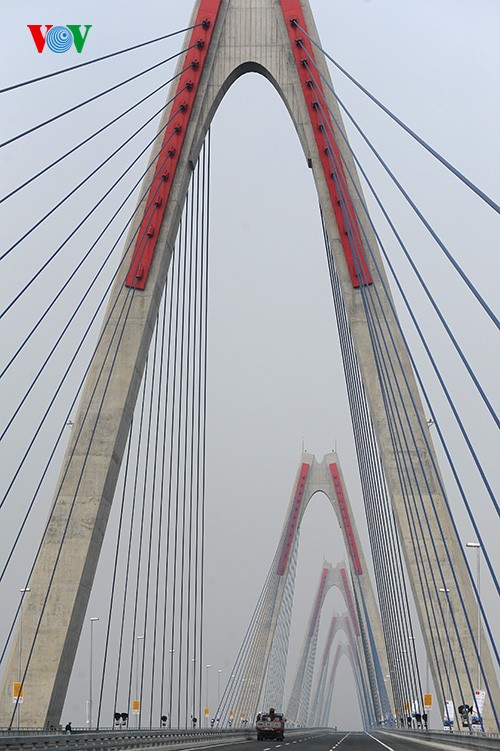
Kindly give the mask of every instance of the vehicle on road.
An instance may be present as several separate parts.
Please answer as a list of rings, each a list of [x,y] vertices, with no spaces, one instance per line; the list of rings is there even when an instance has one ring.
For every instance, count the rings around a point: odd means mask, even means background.
[[[256,720],[257,741],[267,740],[265,739],[280,741],[284,740],[284,732],[286,720],[283,714],[275,712],[274,708],[270,708],[269,713],[258,713]]]

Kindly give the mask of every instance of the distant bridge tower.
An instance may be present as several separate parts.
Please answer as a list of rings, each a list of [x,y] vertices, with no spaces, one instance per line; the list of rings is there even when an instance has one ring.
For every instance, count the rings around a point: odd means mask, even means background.
[[[347,624],[344,620],[343,626],[350,641],[351,648],[356,657],[357,670],[355,674],[362,681],[364,701],[361,710],[365,710],[369,720],[368,725],[377,724],[376,708],[379,708],[379,694],[377,690],[370,690],[368,676],[368,661],[365,661],[360,630],[349,579],[345,563],[341,562],[334,568],[325,560],[322,570],[320,580],[307,627],[302,649],[298,663],[286,714],[288,720],[300,726],[314,726],[314,707],[310,707],[310,702],[321,613],[327,592],[331,587],[336,586],[342,593],[348,609]],[[331,629],[330,634],[328,650],[335,632]]]
[[[334,130],[328,109],[342,122],[337,102],[307,61],[315,60],[324,81],[331,81],[325,60],[302,31],[318,39],[308,0],[196,0],[192,20],[198,26],[188,33],[186,58],[180,58],[179,71],[191,66],[174,85],[173,93],[185,86],[182,109],[167,128],[176,103],[166,110],[159,128],[166,128],[154,146],[155,151],[167,144],[144,180],[161,199],[152,206],[144,199],[144,216],[131,226],[129,242],[138,230],[139,242],[135,255],[117,278],[109,305],[126,303],[130,289],[134,290],[126,323],[106,314],[107,323],[82,396],[56,492],[57,500],[38,564],[33,572],[23,625],[23,643],[31,643],[37,633],[24,690],[38,699],[23,706],[23,726],[41,726],[59,723],[122,459],[189,181],[192,162],[196,162],[209,125],[226,91],[243,73],[258,72],[270,80],[285,103],[297,131],[305,157],[312,168],[332,256],[341,287],[346,312],[376,435],[436,686],[438,682],[438,666],[431,645],[446,626],[446,613],[439,602],[439,592],[423,594],[416,550],[431,538],[429,568],[441,570],[444,588],[457,576],[470,622],[474,623],[475,603],[454,528],[441,492],[434,449],[420,428],[425,422],[424,412],[390,299],[381,289],[388,286],[372,229],[357,222],[364,214],[355,190],[347,194],[342,188],[347,179],[338,154],[353,176],[346,183],[361,192],[352,158],[341,140],[335,145],[329,133]],[[391,345],[409,388],[400,394],[395,373],[386,373],[382,389],[361,290],[370,283],[376,293],[373,303],[392,335]],[[395,412],[406,415],[413,443],[394,450],[386,411],[385,390],[393,394]],[[0,697],[0,725],[9,725],[12,712],[12,685],[17,676],[17,646],[14,642],[4,674]],[[492,724],[491,703],[500,706],[498,682],[484,638],[481,658],[490,691],[483,716],[488,730],[498,729]],[[469,632],[457,590],[450,587],[449,604],[458,628],[450,635],[452,652],[459,647],[457,635]],[[425,531],[412,530],[404,507],[407,495],[417,500],[430,525]],[[452,694],[459,696],[458,684],[469,685],[462,661],[457,674],[450,677]],[[462,644],[467,665],[476,665],[476,656],[469,639]],[[409,468],[409,486],[403,489],[398,472],[401,463]],[[438,616],[434,623],[428,619],[424,605],[432,604]],[[445,540],[452,549],[451,562],[447,556]],[[55,561],[57,565],[45,603]],[[60,542],[66,529],[65,541],[59,553]]]
[[[244,672],[245,681],[240,681],[233,700],[236,716],[243,715],[247,718],[271,701],[271,705],[282,705],[285,677],[282,664],[288,652],[288,631],[284,637],[280,628],[287,591],[294,585],[289,580],[293,568],[302,520],[310,502],[318,492],[324,493],[330,501],[343,533],[350,564],[332,568],[329,564],[325,564],[303,649],[287,711],[288,719],[304,725],[307,720],[316,642],[322,605],[328,588],[334,585],[342,591],[354,631],[354,638],[361,651],[359,675],[363,678],[363,692],[365,707],[373,721],[382,720],[391,710],[392,704],[382,677],[389,669],[379,612],[337,455],[333,453],[328,454],[318,463],[312,454],[303,453],[295,479],[285,522],[263,595],[254,637],[251,642],[246,660],[248,667]],[[258,704],[264,695],[264,705]]]

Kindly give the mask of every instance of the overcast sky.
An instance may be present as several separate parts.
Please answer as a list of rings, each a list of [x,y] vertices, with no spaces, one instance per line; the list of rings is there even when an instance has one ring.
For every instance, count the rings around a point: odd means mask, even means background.
[[[213,122],[208,434],[206,656],[209,663],[228,674],[274,553],[303,445],[318,457],[337,448],[363,539],[367,538],[314,185],[286,110],[271,85],[254,73],[239,80],[225,98]],[[500,4],[492,0],[310,0],[323,47],[360,82],[479,187],[499,202]],[[186,27],[192,3],[77,0],[70,4],[48,0],[6,4],[2,12],[0,82],[4,86]],[[498,300],[499,218],[333,70],[337,91],[486,300],[493,306]],[[353,134],[352,142],[491,399],[498,389],[499,357],[493,329],[440,254]],[[5,95],[0,100],[2,141],[178,50],[183,37]],[[170,75],[162,67],[144,79],[0,151],[1,196],[10,190]],[[466,377],[462,375],[394,241],[374,211],[375,220],[454,395],[491,480],[498,484],[498,440]],[[75,176],[108,153],[162,104],[162,93],[100,140],[99,145],[0,206],[0,245],[7,248],[75,183]],[[335,565],[344,555],[342,538],[327,499],[316,498],[303,523],[291,647],[292,659],[298,654],[324,555]],[[4,262],[1,298],[10,301],[30,270],[34,269],[123,168],[119,158],[64,213],[59,212]],[[0,321],[4,355],[14,352],[27,328],[72,266],[79,245],[74,244],[15,314]],[[27,23],[92,24],[83,54],[37,54]],[[2,383],[1,422],[34,372],[58,321],[55,315],[14,374]],[[0,459],[3,472],[13,466],[38,420],[44,396],[51,393],[49,376],[34,407],[26,412]],[[493,557],[499,522],[473,472],[466,471],[467,490]],[[344,716],[332,715],[332,722],[345,727],[360,725],[352,675],[345,664],[333,700]],[[458,462],[468,461],[426,366],[421,365]],[[84,701],[74,686],[68,709],[75,724],[84,724]],[[16,523],[16,509],[6,509],[8,524],[0,524],[0,548],[8,543]],[[275,521],[255,536],[255,519],[271,507]],[[85,243],[105,221],[106,209],[98,213],[82,237]],[[333,592],[326,599],[325,614],[345,607]],[[7,593],[24,584],[17,572],[9,579]],[[465,515],[454,492],[450,494],[459,521]],[[48,492],[36,522],[45,519],[51,496]],[[137,142],[145,145],[156,129],[153,123]],[[26,477],[17,491],[20,496],[33,487]],[[122,159],[134,158],[140,147],[126,148]],[[93,598],[90,616],[98,612],[98,600]],[[47,432],[47,441],[57,428],[57,418]],[[472,533],[461,521],[464,537]],[[485,592],[493,591],[485,576]]]

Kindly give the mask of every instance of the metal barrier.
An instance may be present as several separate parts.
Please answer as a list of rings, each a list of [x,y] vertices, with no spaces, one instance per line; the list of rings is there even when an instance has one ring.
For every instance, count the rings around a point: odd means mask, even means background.
[[[379,735],[402,738],[409,741],[421,742],[427,740],[438,744],[442,744],[448,746],[455,746],[459,749],[465,749],[489,751],[498,751],[500,748],[500,734],[487,734],[483,733],[473,734],[463,732],[453,733],[442,731],[409,731],[397,730],[392,731],[388,730],[383,731],[377,730],[373,730],[373,735]]]
[[[43,749],[47,751],[67,749],[69,751],[80,749],[87,751],[101,751],[105,749],[121,748],[134,749],[147,748],[177,744],[188,744],[225,739],[229,742],[243,740],[249,736],[250,730],[167,730],[162,729],[150,730],[136,730],[110,729],[93,732],[75,729],[71,734],[67,734],[62,731],[50,734],[43,730],[33,729],[19,732],[16,728],[6,732],[0,729],[0,751],[16,751],[20,749],[24,751]]]

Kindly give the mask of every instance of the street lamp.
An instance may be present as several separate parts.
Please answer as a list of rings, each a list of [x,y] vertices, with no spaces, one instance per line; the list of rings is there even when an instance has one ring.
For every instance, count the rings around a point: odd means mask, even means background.
[[[93,627],[95,622],[100,619],[97,617],[90,617],[90,654],[89,677],[89,730],[93,729],[92,728],[92,695],[93,673]]]
[[[218,671],[218,708],[220,705],[220,689],[221,675],[223,671],[224,670],[220,669]]]
[[[478,651],[477,674],[477,690],[480,690],[481,684],[480,662],[481,648],[480,614],[480,559],[481,545],[477,542],[466,542],[466,547],[476,549],[477,559],[477,637]]]
[[[197,658],[195,657],[191,660],[193,664],[193,689],[192,710],[192,714],[191,719],[193,728],[195,728],[198,721],[198,719],[195,715],[195,706],[196,702],[195,697],[196,675]],[[200,686],[200,705],[201,703],[201,684]],[[200,729],[202,725],[202,720],[200,717]],[[200,684],[201,682],[201,666],[200,668]],[[187,726],[187,716],[186,718],[186,728]],[[199,707],[200,711],[201,713],[201,707]]]
[[[206,667],[206,701],[205,705],[206,709],[205,711],[206,721],[207,727],[209,723],[209,674],[209,670],[212,666],[211,664],[207,664]]]
[[[446,634],[447,636],[447,665],[446,665],[448,684],[448,688],[450,695],[451,700],[451,687],[450,664],[451,651],[450,648],[450,635],[449,631],[450,625],[450,608],[449,595],[450,589],[446,588],[439,588],[439,592],[446,594],[447,602]]]
[[[26,593],[32,590],[28,587],[19,589],[22,595],[20,611],[19,626],[19,637],[18,660],[18,678],[19,684],[22,684],[22,632],[23,610],[24,598]],[[17,700],[17,728],[19,729],[20,725],[21,699],[21,690],[19,685]]]
[[[139,640],[144,640],[144,635],[136,635],[137,644],[136,667],[136,700],[139,702],[136,717],[136,726],[138,729],[139,725],[140,713],[141,709],[140,705],[139,688]]]
[[[175,649],[170,649],[169,652],[170,656],[169,667],[169,677],[168,686],[169,694],[168,715],[168,727],[171,728],[172,701],[172,668],[173,656],[175,652]]]

